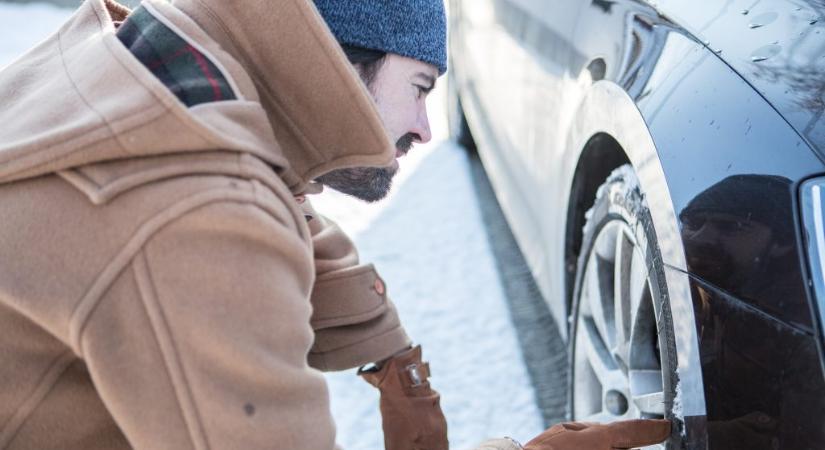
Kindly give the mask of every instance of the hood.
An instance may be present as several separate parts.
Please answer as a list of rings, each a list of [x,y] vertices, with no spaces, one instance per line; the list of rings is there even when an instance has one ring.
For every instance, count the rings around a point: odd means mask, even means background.
[[[226,151],[256,155],[273,167],[294,192],[302,192],[316,176],[339,167],[388,165],[395,151],[370,96],[309,0],[267,1],[267,19],[242,21],[255,15],[257,1],[229,2],[239,15],[230,23],[205,20],[216,10],[222,14],[237,14],[216,3],[188,3],[182,7],[210,27],[240,28],[243,32],[205,31],[185,13],[163,1],[149,0],[143,2],[168,25],[188,37],[213,58],[238,91],[236,100],[207,103],[187,108],[127,50],[116,37],[114,22],[122,20],[130,11],[108,0],[87,0],[56,33],[0,72],[0,184],[96,163],[180,153]]]
[[[340,167],[389,165],[395,157],[395,147],[385,128],[372,98],[311,0],[255,0],[237,1],[215,0],[174,0],[173,4],[196,22],[206,33],[243,66],[254,84],[276,137],[296,173],[306,181]]]

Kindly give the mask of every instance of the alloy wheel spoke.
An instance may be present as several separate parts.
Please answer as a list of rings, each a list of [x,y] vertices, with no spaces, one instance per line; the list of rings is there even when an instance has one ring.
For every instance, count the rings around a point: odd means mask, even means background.
[[[629,385],[632,401],[641,414],[645,415],[664,415],[665,408],[664,399],[664,394],[661,370],[632,370],[629,374]]]
[[[614,315],[616,334],[616,343],[613,350],[614,354],[626,364],[628,360],[631,323],[631,294],[632,262],[634,250],[634,245],[624,231],[620,230],[616,239],[614,265]]]
[[[594,373],[602,386],[603,392],[612,389],[620,389],[627,384],[627,380],[619,369],[614,361],[593,320],[585,319],[579,324],[584,327],[584,332],[579,335],[583,341],[576,344],[582,346],[587,355],[587,359]]]
[[[638,249],[633,249],[631,255],[629,264],[628,295],[629,310],[630,314],[628,331],[632,333],[632,329],[636,322],[637,317],[641,304],[649,290],[648,281],[648,271],[646,263],[643,256]],[[627,339],[630,340],[630,335]]]
[[[587,292],[585,298],[587,302],[590,314],[597,328],[599,333],[606,344],[612,344],[613,338],[612,334],[613,322],[611,317],[607,317],[609,312],[612,317],[612,280],[606,278],[605,274],[611,275],[613,270],[612,266],[612,262],[601,257],[595,253],[591,255],[587,270]],[[610,311],[608,312],[606,305],[610,305]]]
[[[654,392],[656,393],[645,394],[632,397],[632,401],[643,417],[658,416],[665,416],[665,409],[664,392]]]
[[[629,294],[630,298],[630,334],[627,346],[630,348],[629,365],[633,370],[643,369],[648,370],[660,370],[657,347],[658,334],[657,330],[649,280],[649,275],[645,259],[639,250],[635,249],[630,260]]]

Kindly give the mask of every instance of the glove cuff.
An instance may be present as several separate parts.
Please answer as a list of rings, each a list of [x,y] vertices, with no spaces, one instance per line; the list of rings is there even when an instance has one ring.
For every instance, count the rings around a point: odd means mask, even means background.
[[[398,354],[386,360],[381,368],[366,369],[362,367],[358,372],[365,380],[377,388],[381,389],[388,383],[400,385],[406,391],[425,386],[429,386],[428,379],[430,375],[429,364],[422,361],[422,353],[421,346],[419,345],[408,350]],[[389,377],[397,377],[394,381]]]

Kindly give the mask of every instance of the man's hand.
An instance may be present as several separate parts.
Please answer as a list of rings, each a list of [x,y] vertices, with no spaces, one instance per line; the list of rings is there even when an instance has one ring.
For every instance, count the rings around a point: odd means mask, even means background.
[[[427,379],[429,375],[429,365],[421,361],[421,347],[417,346],[401,353],[383,362],[380,367],[372,370],[360,370],[358,374],[381,391],[380,405],[386,450],[448,450],[446,421],[439,405],[440,395],[431,388]]]
[[[670,435],[671,425],[668,420],[628,420],[603,425],[594,423],[573,422],[558,424],[550,428],[523,446],[525,450],[603,450],[628,449],[661,443]]]

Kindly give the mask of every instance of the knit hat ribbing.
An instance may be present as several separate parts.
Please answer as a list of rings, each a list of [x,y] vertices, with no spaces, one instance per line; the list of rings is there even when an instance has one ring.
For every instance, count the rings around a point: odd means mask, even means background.
[[[419,60],[436,66],[442,75],[447,69],[446,36],[446,19],[443,0],[315,0],[315,4],[336,38],[340,43],[393,53]]]

